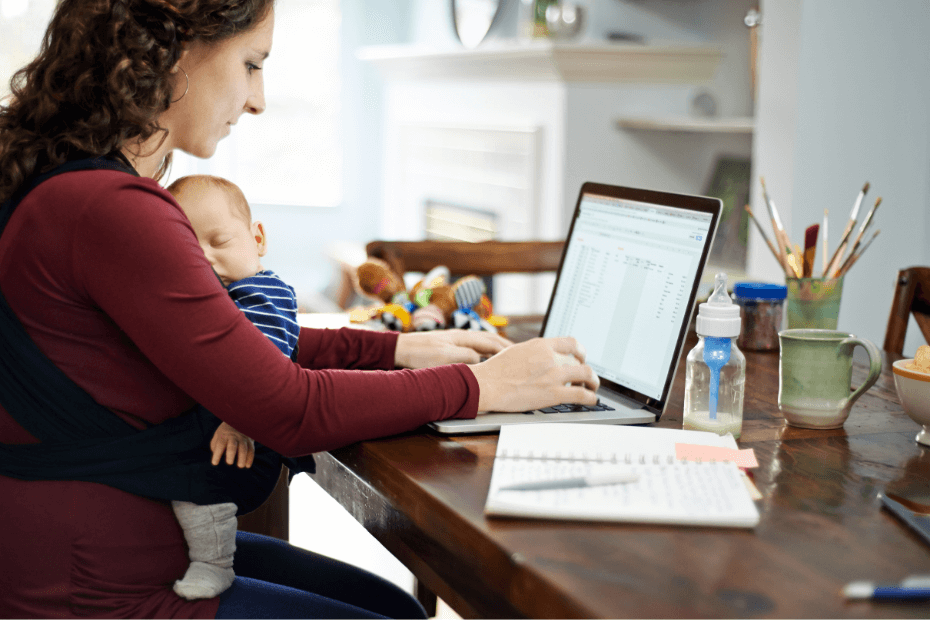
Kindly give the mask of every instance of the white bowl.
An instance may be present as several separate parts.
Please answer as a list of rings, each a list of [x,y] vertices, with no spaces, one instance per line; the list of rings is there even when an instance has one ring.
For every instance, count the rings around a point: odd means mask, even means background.
[[[909,417],[923,427],[916,437],[916,441],[922,444],[930,446],[930,374],[908,369],[904,367],[913,362],[913,359],[902,359],[893,363],[893,373],[897,393],[905,412]]]

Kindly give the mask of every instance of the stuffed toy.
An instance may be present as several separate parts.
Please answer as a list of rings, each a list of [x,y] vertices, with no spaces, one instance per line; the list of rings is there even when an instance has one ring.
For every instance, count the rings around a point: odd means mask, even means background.
[[[357,268],[359,287],[367,294],[380,300],[385,303],[377,312],[384,324],[390,329],[403,332],[410,331],[412,320],[411,314],[414,309],[411,304],[402,276],[393,271],[387,262],[376,258],[370,258]]]
[[[450,277],[448,269],[443,266],[435,267],[408,291],[401,275],[396,273],[387,262],[376,258],[370,258],[357,269],[359,286],[364,293],[382,301],[384,305],[367,312],[351,312],[352,322],[364,322],[377,316],[388,329],[401,332],[456,328],[497,332],[499,327],[506,325],[506,320],[495,316],[483,281],[475,276],[466,276],[450,285],[448,281]]]

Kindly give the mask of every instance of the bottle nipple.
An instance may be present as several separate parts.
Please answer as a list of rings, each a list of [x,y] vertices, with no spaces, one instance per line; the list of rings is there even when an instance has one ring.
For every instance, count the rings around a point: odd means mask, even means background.
[[[720,370],[730,361],[732,338],[739,335],[741,324],[738,305],[734,304],[726,291],[727,276],[723,272],[716,274],[714,290],[708,301],[700,305],[696,325],[697,333],[705,337],[704,342],[703,360],[710,370],[709,401],[709,415],[711,420],[716,420],[719,389]]]
[[[708,303],[715,305],[732,305],[732,300],[726,291],[727,275],[723,272],[716,274],[714,289],[712,294],[708,299]]]

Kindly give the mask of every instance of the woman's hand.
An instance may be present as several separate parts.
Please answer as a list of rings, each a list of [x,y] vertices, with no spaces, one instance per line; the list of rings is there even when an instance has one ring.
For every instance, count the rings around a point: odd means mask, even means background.
[[[253,463],[255,454],[254,441],[250,438],[239,432],[223,421],[215,432],[210,444],[212,452],[212,464],[218,466],[225,452],[226,458],[226,463],[231,466],[236,462],[239,468],[250,468]]]
[[[478,411],[525,411],[565,403],[592,405],[597,403],[596,390],[599,386],[599,380],[593,370],[583,363],[585,354],[583,349],[573,337],[543,339],[538,338],[510,347],[486,361],[471,367],[480,387]],[[571,356],[580,363],[566,363],[564,356]]]
[[[423,368],[455,363],[477,364],[483,357],[491,357],[514,343],[494,333],[455,329],[425,332],[402,333],[398,336],[395,352],[395,365],[408,368]]]

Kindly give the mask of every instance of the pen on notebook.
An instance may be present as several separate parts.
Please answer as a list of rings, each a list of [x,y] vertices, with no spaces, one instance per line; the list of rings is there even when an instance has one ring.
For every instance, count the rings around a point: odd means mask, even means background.
[[[843,594],[846,598],[855,599],[870,599],[877,600],[926,599],[930,598],[930,576],[912,576],[897,584],[878,584],[868,581],[851,582],[844,587]]]
[[[636,482],[640,477],[635,473],[623,473],[621,474],[608,474],[548,480],[543,480],[506,485],[499,488],[500,491],[525,491],[591,487]]]

